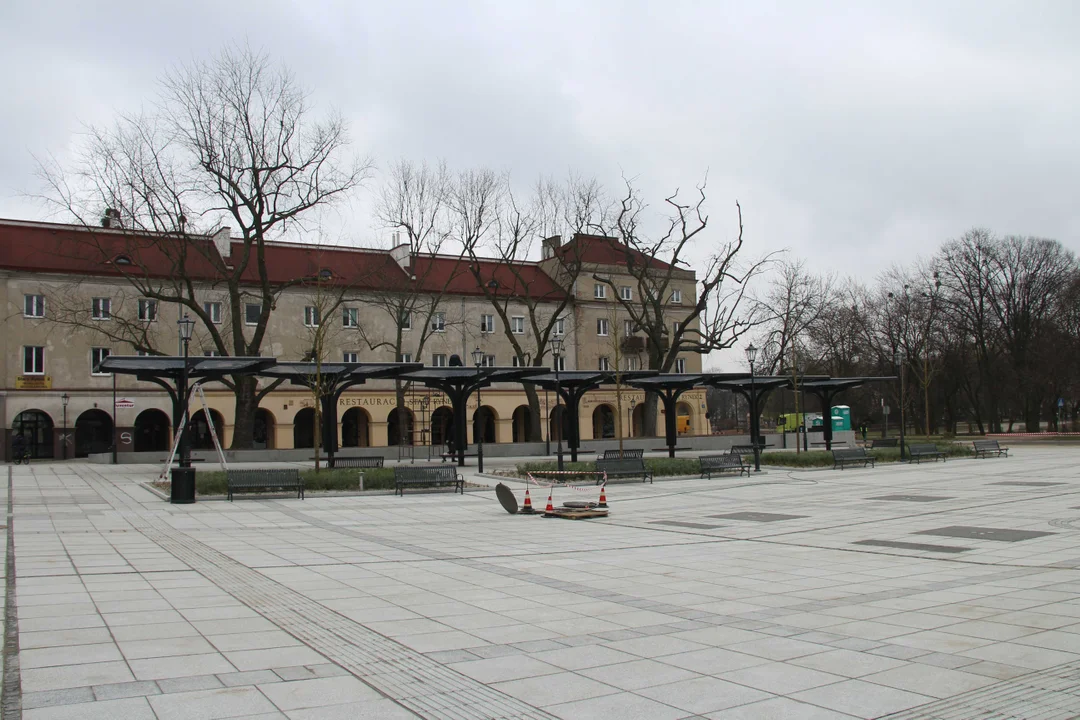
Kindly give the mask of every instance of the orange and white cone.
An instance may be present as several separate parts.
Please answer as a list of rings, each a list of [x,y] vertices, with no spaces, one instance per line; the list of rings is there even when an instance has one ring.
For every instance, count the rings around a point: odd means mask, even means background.
[[[553,494],[549,493],[549,497],[547,503],[544,513],[545,516],[554,515],[554,511],[552,495]]]
[[[606,497],[606,484],[601,486],[599,501],[597,507],[600,508],[608,508]]]
[[[535,510],[533,506],[528,487],[525,494],[523,507],[519,510],[519,514],[535,514]]]

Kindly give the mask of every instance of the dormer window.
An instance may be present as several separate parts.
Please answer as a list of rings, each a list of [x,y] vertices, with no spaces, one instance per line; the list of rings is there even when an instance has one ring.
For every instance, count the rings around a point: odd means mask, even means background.
[[[117,255],[113,260],[113,264],[123,266],[129,266],[133,264],[131,260],[128,256],[124,255]]]

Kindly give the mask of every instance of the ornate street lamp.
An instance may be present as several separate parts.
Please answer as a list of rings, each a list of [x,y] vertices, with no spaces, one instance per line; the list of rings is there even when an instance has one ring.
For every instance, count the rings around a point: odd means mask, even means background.
[[[481,374],[480,373],[484,358],[484,353],[478,346],[472,353],[472,358],[477,371],[477,410],[474,422],[474,433],[476,436],[478,459],[478,472],[483,474],[483,436],[485,428],[485,417],[482,411],[481,392],[480,388]]]
[[[744,350],[749,363],[751,374],[751,387],[750,408],[751,412],[750,423],[751,442],[753,449],[754,456],[755,472],[760,472],[760,449],[758,437],[758,419],[755,374],[754,366],[758,355],[758,350],[752,343]]]
[[[557,467],[559,471],[564,471],[564,464],[562,444],[562,435],[564,431],[564,419],[563,415],[560,411],[560,359],[563,348],[563,340],[557,336],[553,336],[550,341],[551,349],[555,362],[555,368],[556,382],[555,386],[556,396],[556,417],[559,421],[558,427],[557,444]],[[550,433],[550,421],[548,432]]]
[[[177,323],[183,347],[183,364],[181,375],[179,392],[181,403],[182,428],[179,440],[179,464],[181,468],[191,468],[189,437],[189,409],[188,376],[189,370],[188,366],[189,346],[195,323],[186,313]]]
[[[62,423],[63,429],[61,437],[62,439],[62,459],[67,460],[67,447],[68,443],[67,432],[67,411],[70,397],[66,392],[61,395],[61,399],[63,415]]]

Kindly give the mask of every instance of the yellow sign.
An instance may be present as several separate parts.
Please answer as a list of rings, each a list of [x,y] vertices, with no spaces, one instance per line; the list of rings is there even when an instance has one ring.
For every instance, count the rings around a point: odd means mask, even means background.
[[[16,376],[16,390],[48,390],[52,389],[52,381],[51,376],[41,375],[33,375],[29,376]]]

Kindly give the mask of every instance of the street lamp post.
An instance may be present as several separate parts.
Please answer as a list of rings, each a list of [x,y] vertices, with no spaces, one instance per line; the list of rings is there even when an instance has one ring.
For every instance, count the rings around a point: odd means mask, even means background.
[[[564,419],[563,415],[560,411],[560,402],[561,398],[560,387],[560,358],[563,347],[563,342],[561,338],[557,337],[553,337],[550,342],[551,346],[551,350],[555,361],[555,369],[556,381],[555,385],[556,397],[556,411],[555,416],[559,420],[557,440],[557,467],[559,471],[564,471],[564,463],[562,441],[562,435],[564,431]],[[550,422],[549,424],[549,434],[550,432]]]
[[[183,346],[183,363],[181,374],[179,391],[181,403],[181,417],[182,427],[179,440],[179,467],[184,468],[191,468],[188,420],[189,406],[188,389],[189,371],[188,366],[189,346],[195,322],[186,313],[177,323]]]
[[[484,357],[483,351],[478,347],[471,353],[477,372],[477,410],[474,422],[474,431],[476,436],[478,460],[478,472],[483,474],[483,438],[485,427],[485,418],[482,412],[482,408],[480,384],[480,372]]]
[[[760,472],[760,448],[758,440],[758,418],[756,389],[754,365],[758,354],[758,350],[752,343],[745,349],[747,360],[748,358],[751,374],[751,390],[750,407],[751,411],[750,424],[751,443],[752,443],[754,456],[755,472]]]
[[[67,436],[67,410],[70,399],[70,397],[66,392],[61,395],[61,398],[63,417],[62,422],[63,428],[61,436],[62,450],[62,459],[67,460],[67,445],[68,441]]]
[[[628,421],[629,433],[629,437],[634,438],[633,417],[634,408],[636,404],[636,398],[630,398],[629,402]]]
[[[902,353],[898,349],[895,354],[894,359],[900,378],[900,420],[899,424],[900,430],[900,436],[899,440],[900,450],[900,459],[905,460],[905,431],[904,394],[904,366],[902,363]]]

